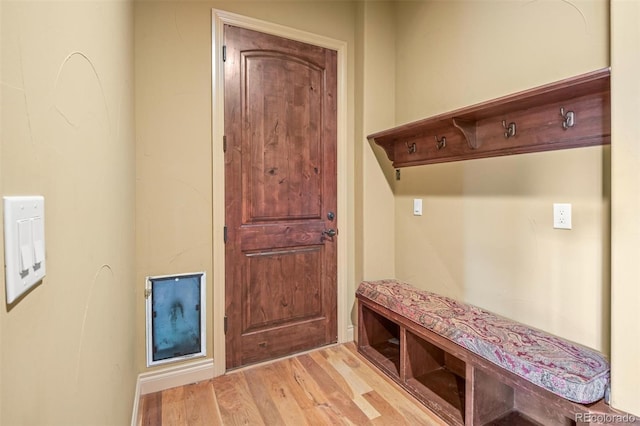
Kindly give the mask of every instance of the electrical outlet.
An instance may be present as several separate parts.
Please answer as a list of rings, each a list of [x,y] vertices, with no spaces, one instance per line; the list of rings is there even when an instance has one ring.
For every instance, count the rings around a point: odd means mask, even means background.
[[[572,229],[572,205],[568,203],[554,203],[553,206],[554,221],[553,221],[555,229]]]

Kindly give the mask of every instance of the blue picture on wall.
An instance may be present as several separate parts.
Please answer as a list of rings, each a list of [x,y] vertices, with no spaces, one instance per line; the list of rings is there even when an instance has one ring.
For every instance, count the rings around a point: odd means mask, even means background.
[[[204,307],[206,282],[204,273],[195,273],[169,276],[153,277],[147,277],[147,365],[149,366],[206,355],[205,328],[205,311]]]

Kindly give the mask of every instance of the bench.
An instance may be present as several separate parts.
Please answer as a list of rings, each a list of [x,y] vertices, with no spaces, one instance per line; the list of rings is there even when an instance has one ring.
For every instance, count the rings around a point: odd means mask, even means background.
[[[358,328],[358,349],[361,354],[449,424],[462,425],[564,425],[587,424],[594,420],[603,420],[596,414],[623,415],[604,404],[603,398],[609,385],[610,369],[606,358],[596,351],[513,321],[474,306],[418,289],[396,280],[362,281],[357,290],[359,323]]]

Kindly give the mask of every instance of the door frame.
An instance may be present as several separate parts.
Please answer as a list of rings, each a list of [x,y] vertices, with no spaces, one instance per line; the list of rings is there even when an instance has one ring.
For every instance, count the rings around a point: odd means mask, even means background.
[[[225,214],[225,167],[222,146],[224,131],[224,81],[222,55],[223,35],[224,24],[228,24],[273,35],[323,47],[337,51],[337,208],[339,216],[341,238],[337,238],[337,313],[338,343],[352,341],[354,337],[353,325],[349,325],[348,288],[348,269],[349,239],[354,218],[354,212],[349,208],[348,195],[348,178],[347,107],[347,43],[339,40],[212,8],[212,162],[213,266],[212,282],[213,288],[213,343],[214,377],[226,373],[226,355],[224,325],[225,303],[225,257],[224,236]]]

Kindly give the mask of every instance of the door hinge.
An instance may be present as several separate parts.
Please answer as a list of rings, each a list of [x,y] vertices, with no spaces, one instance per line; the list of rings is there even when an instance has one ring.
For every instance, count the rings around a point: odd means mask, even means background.
[[[226,62],[226,45],[223,45],[222,48],[222,58],[223,62]]]
[[[224,242],[226,245],[228,238],[228,229],[226,225],[224,227],[223,234]]]
[[[228,318],[225,314],[224,321],[224,334],[226,334],[228,330]]]
[[[225,134],[223,137],[223,152],[227,153],[226,152],[227,148],[227,139]]]

